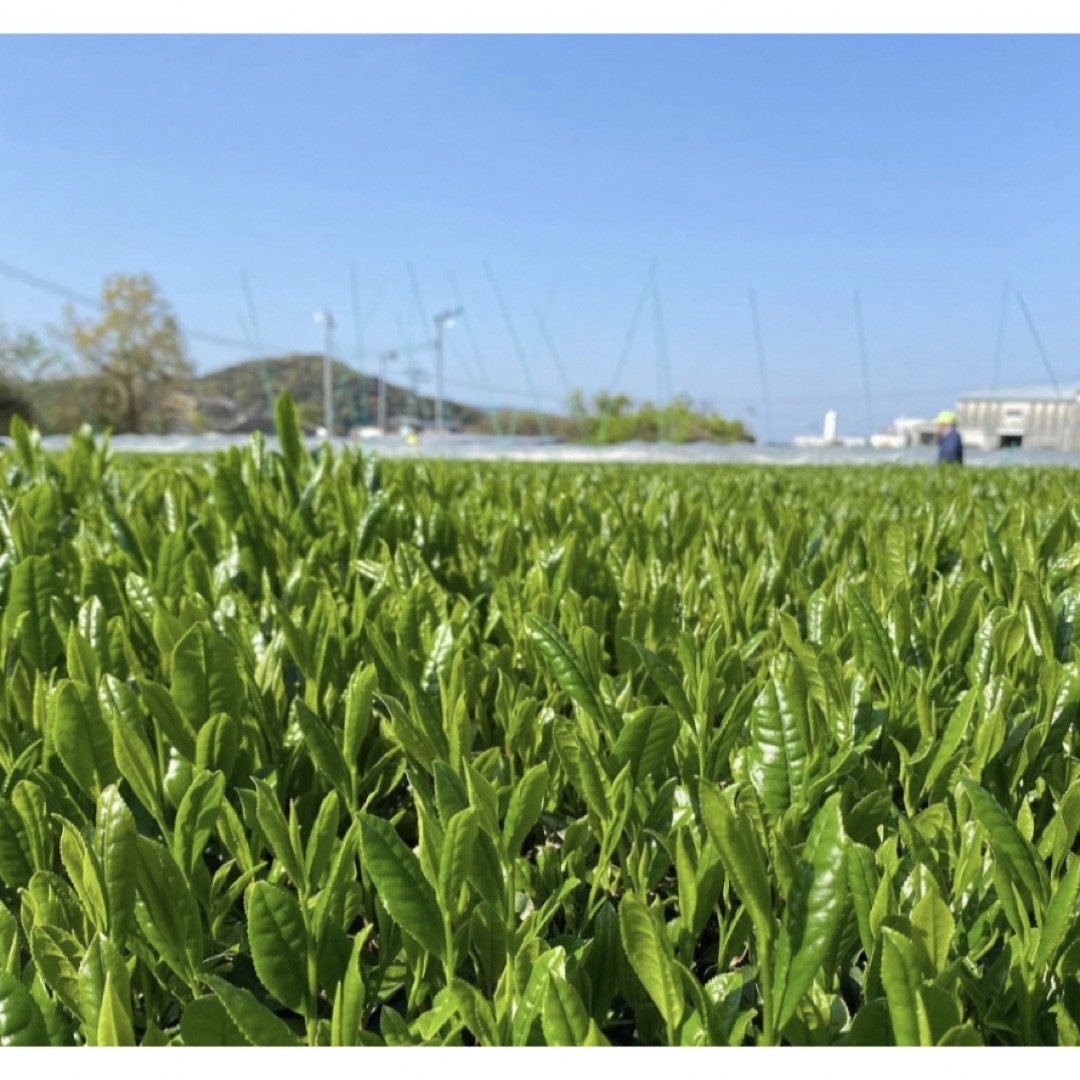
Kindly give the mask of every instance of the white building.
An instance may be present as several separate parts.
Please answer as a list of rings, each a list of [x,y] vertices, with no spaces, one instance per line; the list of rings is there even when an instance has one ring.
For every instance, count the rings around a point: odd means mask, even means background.
[[[866,439],[858,436],[839,436],[837,432],[838,422],[837,412],[833,410],[828,410],[825,415],[822,435],[796,435],[792,441],[792,445],[800,447],[860,447],[866,445]]]
[[[872,435],[870,442],[873,447],[881,449],[898,449],[919,446],[935,445],[939,437],[938,427],[934,419],[899,417],[885,431]]]
[[[966,446],[983,449],[1022,447],[1041,449],[1072,450],[1080,448],[1080,385],[1070,384],[1056,388],[1049,385],[1043,385],[972,392],[961,396],[957,405],[958,427]]]

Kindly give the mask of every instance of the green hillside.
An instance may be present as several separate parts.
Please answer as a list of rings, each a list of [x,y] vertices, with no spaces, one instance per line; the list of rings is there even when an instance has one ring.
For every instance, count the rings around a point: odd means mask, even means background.
[[[753,441],[753,436],[740,421],[696,410],[687,397],[676,397],[660,410],[648,402],[635,404],[626,395],[597,395],[589,408],[579,392],[568,403],[570,415],[501,408],[491,412],[448,399],[443,405],[447,427],[467,433],[542,435],[586,443],[666,440],[679,443],[704,441],[721,442]],[[276,394],[287,390],[296,402],[303,422],[313,428],[323,421],[323,360],[321,354],[299,354],[262,361],[252,360],[198,377],[195,386],[203,425],[223,430],[273,426],[271,402]],[[375,424],[378,412],[378,379],[361,373],[346,364],[334,362],[335,430]],[[419,394],[387,380],[387,417],[391,427],[400,418],[413,418],[426,427],[434,422],[434,399],[429,395]],[[236,412],[226,413],[221,407],[225,400],[232,402]]]
[[[310,427],[321,425],[323,418],[323,358],[321,354],[294,354],[287,357],[250,360],[199,376],[195,381],[194,390],[204,425],[221,426],[213,421],[232,421],[231,427],[272,427],[272,403],[277,394],[288,391],[296,402],[303,422]],[[378,411],[378,378],[361,373],[344,363],[334,361],[333,369],[335,429],[343,432],[354,426],[375,425]],[[420,394],[414,399],[411,390],[387,380],[387,418],[392,423],[396,418],[413,417],[424,426],[434,422],[434,402],[432,396]],[[443,404],[446,426],[470,432],[487,432],[492,430],[485,412],[475,407],[449,400]]]

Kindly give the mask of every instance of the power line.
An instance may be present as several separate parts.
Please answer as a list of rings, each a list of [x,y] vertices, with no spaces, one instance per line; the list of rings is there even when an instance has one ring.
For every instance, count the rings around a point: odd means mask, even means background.
[[[0,277],[5,277],[37,290],[85,307],[101,310],[104,306],[101,299],[92,297],[0,260]],[[204,330],[184,328],[184,335],[191,340],[251,353],[252,342]],[[260,342],[260,346],[267,351],[279,354],[294,354],[303,350],[269,342]],[[414,353],[432,350],[433,345],[429,342],[403,344],[396,350],[403,353]],[[364,358],[378,358],[382,353],[377,350],[369,350],[363,353]]]
[[[103,304],[100,298],[94,298],[0,260],[0,275],[19,282],[29,287],[85,307],[101,309]],[[191,339],[226,347],[249,351],[251,347],[250,342],[207,331],[185,329],[184,334]],[[279,346],[273,346],[275,351],[288,352],[295,351]]]
[[[37,289],[83,305],[100,306],[100,301],[89,297],[15,267],[0,260],[0,274]]]
[[[482,384],[474,381],[457,378],[445,379],[447,384],[463,388],[488,391],[492,394],[530,399],[537,398],[565,404],[565,398],[561,395],[514,388],[495,386],[486,383]]]

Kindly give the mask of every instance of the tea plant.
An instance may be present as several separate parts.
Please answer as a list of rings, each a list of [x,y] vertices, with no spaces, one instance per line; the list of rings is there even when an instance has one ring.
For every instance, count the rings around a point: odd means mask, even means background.
[[[128,463],[83,434],[53,458],[17,423],[0,480],[0,1045],[1075,1044],[1080,1037],[1078,658],[1080,488],[1069,471],[577,466],[400,462],[304,448],[290,401],[278,403],[279,453],[258,438],[215,459]]]

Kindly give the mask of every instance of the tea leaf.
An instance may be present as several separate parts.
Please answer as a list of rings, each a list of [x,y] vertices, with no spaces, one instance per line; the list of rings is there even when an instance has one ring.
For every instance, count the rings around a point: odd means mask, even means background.
[[[407,848],[390,824],[365,812],[358,815],[360,823],[360,841],[363,864],[372,878],[381,899],[391,917],[428,952],[445,960],[445,940],[442,933],[442,918],[433,888],[424,876],[416,856]]]

